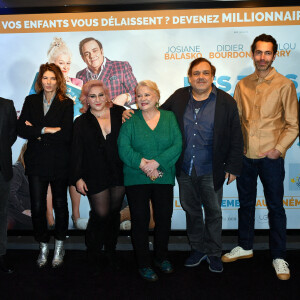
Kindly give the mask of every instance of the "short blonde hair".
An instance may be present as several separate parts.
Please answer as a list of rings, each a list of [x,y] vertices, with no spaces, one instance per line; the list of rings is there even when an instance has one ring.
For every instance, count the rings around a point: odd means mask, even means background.
[[[47,53],[48,61],[50,63],[54,63],[59,56],[63,54],[67,55],[71,58],[72,55],[69,49],[66,44],[62,39],[63,38],[54,37],[54,38],[51,44]]]
[[[141,81],[137,84],[136,89],[136,94],[138,90],[138,89],[143,86],[145,86],[149,88],[155,92],[158,97],[158,100],[160,100],[160,92],[156,83],[150,80],[144,80],[142,81]]]

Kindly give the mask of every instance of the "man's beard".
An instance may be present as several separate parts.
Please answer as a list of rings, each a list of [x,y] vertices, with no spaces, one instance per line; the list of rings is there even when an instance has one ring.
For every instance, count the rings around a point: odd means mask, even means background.
[[[266,64],[262,66],[258,63],[261,61],[256,61],[255,64],[257,70],[260,71],[266,71],[270,68],[271,68],[273,61],[267,62],[265,61]]]

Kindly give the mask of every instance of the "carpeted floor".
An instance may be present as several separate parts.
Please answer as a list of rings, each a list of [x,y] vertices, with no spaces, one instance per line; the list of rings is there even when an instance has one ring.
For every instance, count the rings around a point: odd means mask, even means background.
[[[133,251],[118,251],[122,271],[112,272],[108,268],[96,273],[92,266],[88,265],[85,251],[67,250],[64,265],[61,269],[52,269],[50,265],[43,269],[38,269],[35,264],[38,252],[34,250],[9,250],[8,257],[17,270],[14,274],[8,276],[0,272],[0,299],[44,299],[148,299],[261,299],[300,299],[300,251],[288,251],[287,261],[290,263],[291,277],[289,281],[278,281],[271,263],[271,259],[268,251],[256,251],[253,258],[224,265],[224,271],[220,274],[209,272],[207,262],[202,262],[200,266],[193,268],[187,268],[182,266],[189,252],[177,251],[171,251],[169,257],[173,263],[176,270],[172,275],[160,275],[158,281],[153,283],[146,282],[139,278],[136,269]]]

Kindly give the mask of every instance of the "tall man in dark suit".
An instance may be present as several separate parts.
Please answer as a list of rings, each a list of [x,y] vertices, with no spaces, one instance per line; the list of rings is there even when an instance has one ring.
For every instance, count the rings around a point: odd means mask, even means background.
[[[12,165],[12,156],[11,147],[14,143],[17,137],[16,126],[17,121],[16,112],[12,101],[0,97],[0,270],[6,273],[13,273],[13,268],[7,265],[5,257],[6,253],[7,233],[7,210],[9,195],[9,186],[10,180],[13,176]]]
[[[132,70],[132,68],[128,62],[124,61],[112,61],[104,56],[103,47],[100,41],[96,40],[95,38],[89,37],[81,41],[79,45],[79,49],[81,56],[87,67],[76,74],[76,78],[81,79],[85,83],[91,80],[99,80],[103,81],[110,91],[110,95],[115,104],[122,105],[129,105],[135,102],[135,89],[137,82]]]
[[[227,184],[231,184],[241,172],[243,151],[243,140],[236,102],[231,96],[219,89],[213,83],[216,69],[206,58],[198,58],[191,62],[188,72],[190,87],[180,88],[174,92],[160,108],[172,111],[176,117],[182,133],[183,141],[183,151],[176,165],[176,174],[179,185],[180,198],[181,204],[186,213],[187,231],[192,250],[190,257],[185,261],[185,266],[194,267],[200,264],[202,260],[208,260],[209,268],[212,272],[223,272],[223,267],[221,259],[222,245],[221,239],[222,223],[222,214],[221,207],[223,182],[227,179]],[[204,209],[205,221],[203,216],[202,205]],[[123,113],[125,118],[129,114]]]

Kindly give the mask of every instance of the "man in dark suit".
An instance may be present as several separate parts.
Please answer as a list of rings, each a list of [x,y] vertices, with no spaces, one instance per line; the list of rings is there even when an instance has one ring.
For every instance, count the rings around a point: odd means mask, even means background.
[[[17,137],[16,126],[17,121],[16,112],[12,101],[0,97],[0,270],[6,273],[13,273],[13,268],[8,265],[5,257],[6,253],[7,233],[7,210],[9,195],[9,184],[11,179],[13,175],[12,166],[12,156],[11,147],[14,143]]]
[[[180,198],[181,204],[186,213],[187,231],[192,250],[190,257],[185,261],[185,266],[190,267],[198,266],[204,260],[208,260],[210,272],[223,272],[223,265],[221,260],[222,244],[221,240],[222,224],[222,216],[221,205],[224,179],[227,179],[227,185],[234,181],[241,171],[243,152],[243,141],[237,106],[235,101],[230,95],[219,89],[213,84],[216,69],[206,58],[198,58],[191,62],[188,72],[189,82],[191,86],[177,89],[160,108],[172,111],[176,117],[182,133],[183,141],[183,151],[176,164],[176,174],[179,185]],[[128,117],[128,111],[124,111],[124,118]],[[205,221],[203,216],[202,205],[204,209]]]
[[[110,91],[110,95],[115,104],[122,105],[129,105],[135,102],[135,89],[137,82],[135,77],[132,72],[132,69],[129,63],[125,61],[112,61],[105,57],[104,58],[103,48],[101,42],[91,37],[90,38],[86,38],[80,42],[79,47],[80,53],[83,60],[86,63],[87,67],[76,74],[76,78],[81,79],[85,83],[91,80],[99,80],[103,81]]]

